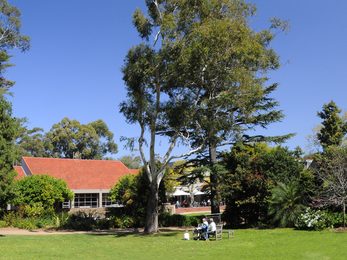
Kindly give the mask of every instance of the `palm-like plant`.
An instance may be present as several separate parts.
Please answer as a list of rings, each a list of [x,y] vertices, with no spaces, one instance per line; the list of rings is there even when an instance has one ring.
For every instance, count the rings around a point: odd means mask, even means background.
[[[296,220],[300,213],[304,210],[305,206],[303,204],[304,199],[304,195],[298,183],[294,181],[287,184],[279,183],[276,187],[272,189],[272,195],[269,201],[269,214],[272,216],[275,223],[282,227],[293,227]]]

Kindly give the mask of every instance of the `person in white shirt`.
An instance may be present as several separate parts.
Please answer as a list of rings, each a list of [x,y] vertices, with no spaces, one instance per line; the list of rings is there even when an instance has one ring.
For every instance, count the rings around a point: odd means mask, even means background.
[[[216,230],[216,224],[213,219],[212,217],[210,220],[210,222],[208,227],[207,236],[207,240],[209,236],[211,234],[215,234]]]

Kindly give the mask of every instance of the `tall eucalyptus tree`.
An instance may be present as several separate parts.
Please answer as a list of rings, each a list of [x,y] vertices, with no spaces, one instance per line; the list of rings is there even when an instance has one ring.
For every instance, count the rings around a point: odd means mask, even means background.
[[[182,157],[188,157],[195,153],[202,163],[210,168],[212,212],[219,212],[218,176],[217,157],[219,148],[233,143],[237,140],[250,141],[280,141],[289,136],[273,137],[251,136],[249,132],[260,127],[266,128],[270,123],[278,121],[283,117],[281,111],[276,110],[277,102],[269,96],[276,88],[278,84],[267,84],[267,72],[279,68],[279,58],[270,46],[273,36],[271,28],[259,32],[252,30],[249,24],[249,18],[255,13],[255,7],[240,0],[147,0],[147,16],[138,9],[134,14],[134,25],[145,42],[132,48],[127,55],[123,69],[124,79],[127,87],[128,99],[119,106],[129,123],[139,123],[141,131],[138,141],[140,153],[150,181],[153,200],[149,200],[145,231],[149,233],[156,231],[158,214],[157,195],[158,186],[162,179],[166,165],[174,158],[171,154],[177,142],[183,140],[191,149]],[[161,168],[156,165],[156,139],[159,134],[169,137],[169,147],[161,162]],[[149,150],[149,160],[145,155],[144,147],[146,140],[148,136]],[[275,19],[271,27],[282,27],[282,23]]]

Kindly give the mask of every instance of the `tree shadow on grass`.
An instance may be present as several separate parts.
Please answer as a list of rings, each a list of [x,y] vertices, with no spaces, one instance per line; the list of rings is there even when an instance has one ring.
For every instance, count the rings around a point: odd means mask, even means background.
[[[174,231],[161,231],[160,233],[154,234],[153,235],[153,236],[164,237],[172,237],[176,236],[182,232]]]
[[[128,237],[126,236],[141,237],[145,238],[148,237],[174,237],[178,235],[180,233],[176,231],[171,231],[169,232],[161,232],[153,234],[147,234],[143,232],[133,233],[119,233],[115,234],[115,237]]]
[[[115,236],[116,238],[125,237],[131,237],[129,236],[136,237],[172,237],[176,236],[180,233],[179,231],[165,230],[160,230],[160,232],[153,234],[147,234],[142,231],[136,230],[137,229],[133,230],[118,230],[114,231],[110,230],[104,231],[95,231],[88,233],[87,234],[87,235],[96,236]]]

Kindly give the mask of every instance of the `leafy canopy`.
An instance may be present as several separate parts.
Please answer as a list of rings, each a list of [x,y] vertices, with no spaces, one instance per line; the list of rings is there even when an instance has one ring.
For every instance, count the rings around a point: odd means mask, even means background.
[[[145,216],[146,208],[149,198],[150,191],[149,186],[149,182],[145,172],[142,170],[136,175],[129,175],[123,176],[111,190],[110,193],[110,199],[119,203],[125,206],[124,208],[126,214],[135,218],[138,224],[143,225]],[[162,203],[166,202],[166,181],[164,180],[159,187],[159,201]]]
[[[0,0],[0,95],[4,94],[9,88],[13,86],[14,82],[8,80],[3,76],[4,72],[8,67],[12,66],[9,62],[10,56],[8,52],[10,50],[16,48],[22,51],[25,51],[29,49],[29,37],[21,34],[20,32],[21,24],[20,17],[21,13],[17,8],[9,4],[7,0]]]
[[[72,191],[68,188],[66,183],[62,180],[56,179],[50,176],[46,175],[35,175],[26,177],[16,182],[17,197],[14,201],[14,205],[28,205],[34,207],[40,204],[47,213],[53,213],[60,208],[62,202],[73,199],[73,195]]]
[[[318,180],[320,184],[318,187],[316,194],[317,198],[316,199],[317,204],[322,207],[331,206],[341,210],[343,214],[343,221],[344,227],[346,224],[346,218],[347,196],[347,147],[344,146],[340,147],[332,146],[327,148],[322,154],[316,154],[314,162],[315,170]]]
[[[273,36],[270,30],[256,32],[250,28],[248,21],[256,9],[242,0],[204,0],[200,1],[178,0],[146,0],[147,16],[138,9],[134,14],[133,23],[145,42],[130,49],[126,57],[123,72],[127,90],[127,100],[121,104],[120,109],[129,123],[139,123],[141,130],[139,141],[139,150],[150,182],[159,185],[163,177],[165,167],[173,157],[171,153],[177,142],[182,142],[190,147],[190,151],[183,156],[187,158],[197,152],[211,168],[211,198],[214,212],[219,204],[215,199],[218,195],[218,185],[214,165],[217,161],[217,148],[232,144],[237,140],[256,141],[263,140],[280,141],[289,136],[266,139],[262,136],[250,137],[248,132],[280,120],[284,116],[276,108],[278,103],[269,96],[276,88],[278,84],[268,84],[266,74],[279,67],[278,56],[270,46]],[[169,147],[163,158],[162,167],[158,169],[155,162],[156,158],[155,148],[157,134],[169,137]],[[149,160],[147,161],[143,147],[147,143],[149,144]],[[152,210],[153,222],[156,222],[156,210]],[[280,27],[280,23],[277,19],[271,26]],[[144,139],[148,129],[149,143]],[[153,194],[153,209],[157,205]]]
[[[0,213],[6,206],[8,202],[14,195],[12,183],[15,175],[13,168],[13,164],[16,159],[16,150],[15,141],[19,133],[20,124],[18,120],[12,116],[12,108],[11,103],[6,100],[4,96],[0,96]]]
[[[12,104],[5,98],[5,94],[14,83],[4,77],[5,70],[12,65],[9,62],[10,56],[8,52],[12,49],[17,48],[22,51],[29,49],[29,38],[20,33],[21,22],[20,21],[20,11],[15,7],[11,5],[5,0],[0,0],[0,214],[13,195],[12,184],[14,173],[12,167],[16,159],[15,140],[19,134],[19,120],[12,116]]]
[[[281,220],[274,216],[269,205],[269,201],[276,191],[279,195],[282,191],[288,195],[295,194],[295,190],[300,191],[300,199],[294,201],[307,204],[314,188],[313,184],[314,180],[312,173],[304,168],[300,155],[297,151],[291,151],[283,147],[270,147],[263,143],[259,143],[251,146],[239,144],[235,145],[230,152],[223,155],[223,160],[227,172],[221,176],[222,182],[222,194],[226,201],[226,209],[225,214],[227,222],[236,225],[244,225],[249,226],[258,225],[259,221],[265,224],[270,224],[271,217],[275,217],[275,224],[280,224]],[[276,206],[281,207],[281,210],[288,206],[277,202]],[[284,220],[286,224],[292,225],[294,223]],[[284,197],[276,196],[275,199]],[[286,193],[287,190],[293,193]],[[301,209],[301,205],[297,208]]]
[[[335,102],[331,101],[327,104],[324,104],[322,112],[318,112],[318,116],[322,119],[322,127],[318,133],[317,136],[323,148],[325,149],[330,146],[337,146],[341,145],[343,138],[347,133],[347,122],[343,121],[340,115],[341,111],[337,106]]]
[[[141,158],[138,156],[130,155],[126,155],[119,158],[120,161],[130,169],[139,169],[141,166]]]
[[[108,153],[113,154],[117,152],[117,146],[113,140],[113,133],[109,131],[108,127],[101,119],[87,124],[82,124],[76,120],[72,120],[65,118],[58,123],[53,125],[50,131],[46,133],[45,140],[49,156],[67,158],[96,159],[100,159]]]

